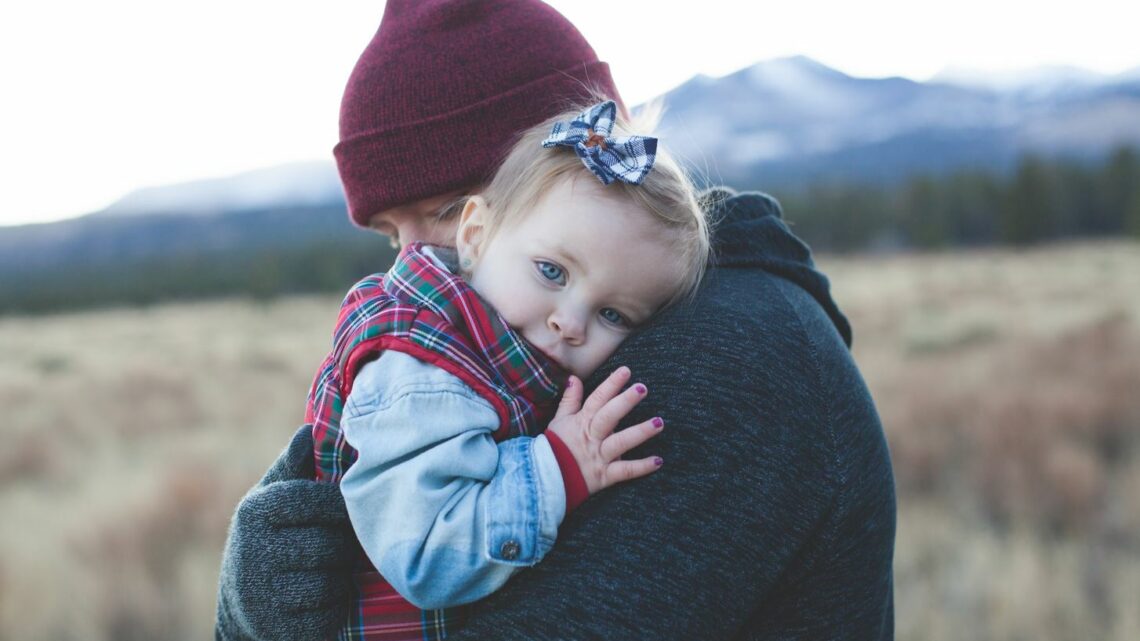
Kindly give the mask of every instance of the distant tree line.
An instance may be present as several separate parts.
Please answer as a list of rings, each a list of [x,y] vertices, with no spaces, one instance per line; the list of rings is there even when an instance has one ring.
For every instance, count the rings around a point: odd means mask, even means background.
[[[818,250],[843,252],[907,248],[928,249],[993,245],[1023,246],[1065,239],[1122,236],[1140,237],[1140,156],[1135,148],[1121,147],[1099,165],[1026,154],[1008,176],[968,169],[941,176],[917,175],[898,185],[820,184],[794,191],[767,187],[780,200],[785,216],[797,234]]]
[[[771,185],[733,185],[768,190],[779,199],[791,228],[817,251],[846,252],[1009,245],[1022,246],[1065,239],[1128,236],[1140,239],[1140,156],[1134,148],[1120,148],[1098,165],[1026,155],[1009,174],[965,170],[942,176],[915,176],[897,185],[821,184],[798,190],[782,190]],[[120,258],[112,261],[30,268],[24,273],[0,273],[0,314],[45,312],[233,296],[263,299],[298,293],[343,292],[362,276],[388,268],[396,253],[377,235],[349,228],[342,210],[319,215],[302,212],[291,219],[268,211],[252,227],[238,218],[221,219],[211,227],[232,241],[227,247],[195,254],[179,251],[176,243],[160,255],[127,257],[129,247],[117,248]],[[345,229],[319,232],[275,221],[329,220]],[[190,229],[174,226],[148,242],[173,242]],[[288,246],[258,245],[266,233],[291,239]],[[81,244],[69,253],[83,260]]]
[[[79,273],[48,271],[0,283],[0,313],[41,313],[129,305],[138,306],[170,301],[185,301],[227,297],[243,297],[264,300],[291,294],[344,292],[362,276],[388,268],[397,251],[378,241],[375,234],[358,232],[359,241],[323,242],[305,247],[247,252],[225,252],[95,266]]]

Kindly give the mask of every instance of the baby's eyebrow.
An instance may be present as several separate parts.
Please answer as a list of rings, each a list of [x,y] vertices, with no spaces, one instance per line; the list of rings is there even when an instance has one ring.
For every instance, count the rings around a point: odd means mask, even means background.
[[[554,244],[553,250],[557,257],[580,273],[585,273],[585,269],[582,264],[574,254],[566,249],[566,247],[561,244]]]

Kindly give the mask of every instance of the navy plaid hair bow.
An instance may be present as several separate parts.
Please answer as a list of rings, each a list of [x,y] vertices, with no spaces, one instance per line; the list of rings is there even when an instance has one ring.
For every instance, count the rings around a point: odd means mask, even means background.
[[[616,104],[613,100],[600,103],[580,113],[570,122],[559,122],[555,124],[549,137],[542,143],[543,147],[566,146],[573,147],[585,166],[607,186],[616,179],[630,184],[639,185],[654,165],[657,142],[657,138],[641,136],[610,137],[616,114]]]

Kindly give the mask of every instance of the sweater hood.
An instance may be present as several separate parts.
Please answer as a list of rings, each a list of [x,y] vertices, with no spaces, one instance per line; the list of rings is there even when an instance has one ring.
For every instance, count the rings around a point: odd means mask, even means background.
[[[758,268],[795,284],[812,296],[827,314],[848,347],[852,345],[852,332],[849,322],[832,298],[828,279],[816,269],[809,246],[794,235],[783,220],[780,205],[772,196],[758,192],[739,193],[719,186],[701,194],[701,201],[709,215],[713,230],[712,245],[714,265],[719,268]]]

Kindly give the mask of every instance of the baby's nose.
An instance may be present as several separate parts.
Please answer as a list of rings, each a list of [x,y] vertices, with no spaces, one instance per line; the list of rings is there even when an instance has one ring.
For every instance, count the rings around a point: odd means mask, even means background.
[[[562,313],[556,313],[551,316],[548,322],[550,329],[560,336],[561,339],[572,345],[576,345],[581,344],[585,337],[585,333],[586,323],[579,315]]]

